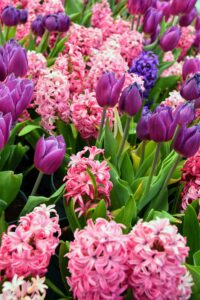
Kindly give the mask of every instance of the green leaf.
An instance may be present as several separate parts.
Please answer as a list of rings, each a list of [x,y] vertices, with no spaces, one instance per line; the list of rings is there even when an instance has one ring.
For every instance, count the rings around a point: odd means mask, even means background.
[[[127,152],[124,156],[120,169],[121,171],[121,178],[126,181],[131,185],[133,183],[134,177],[134,173],[133,164]]]
[[[3,211],[0,216],[0,241],[1,239],[2,233],[6,232],[8,225],[6,221],[5,220],[5,214]]]
[[[106,205],[104,200],[101,200],[96,207],[93,213],[92,218],[94,222],[97,218],[105,218],[105,220],[107,216],[106,214],[107,210]]]
[[[83,6],[83,2],[80,0],[75,0],[77,1],[71,0],[67,0],[66,3],[65,9],[67,14],[70,15],[74,14],[78,12],[80,12],[78,13],[82,12]]]
[[[21,212],[20,216],[26,215],[26,214],[30,212],[37,206],[44,203],[45,204],[49,205],[57,203],[63,196],[64,188],[65,185],[63,184],[58,190],[49,197],[37,196],[29,196],[28,200],[26,204]]]
[[[49,42],[50,34],[48,30],[46,30],[36,50],[37,50],[38,53],[44,53],[47,49]]]
[[[174,224],[178,224],[182,223],[181,220],[175,217],[167,212],[163,210],[164,211],[155,211],[152,209],[144,219],[144,220],[148,222],[157,218],[164,219],[162,218],[167,219],[165,218],[169,219],[170,223]]]
[[[59,253],[59,267],[63,284],[65,287],[67,291],[69,291],[69,287],[66,280],[66,277],[69,276],[69,272],[67,268],[68,262],[68,258],[64,256],[69,252],[69,243],[68,241],[64,242],[62,241],[60,242]]]
[[[187,209],[186,209],[184,218],[183,223],[183,235],[187,237],[187,244],[190,248],[189,255],[187,259],[187,260],[191,265],[193,262],[193,256],[200,248],[200,229],[199,222],[197,218],[197,215],[194,209],[191,205],[188,205]]]
[[[75,212],[74,207],[74,200],[72,199],[71,198],[68,204],[66,204],[66,200],[64,198],[64,205],[66,214],[70,227],[73,233],[76,229],[82,229],[81,223],[80,223],[78,218]]]
[[[15,170],[20,163],[24,156],[27,152],[29,149],[29,147],[28,146],[24,146],[20,143],[16,144],[18,145],[6,145],[1,154],[0,167],[1,170],[11,170],[15,171]]]
[[[126,227],[124,231],[124,233],[128,233],[132,227],[132,223],[135,223],[137,219],[137,209],[135,201],[132,195],[131,195],[129,199],[125,205],[119,211],[115,218],[115,220],[117,223],[124,224]]]
[[[194,253],[193,257],[194,265],[199,266],[200,266],[200,250],[198,250],[198,251]]]
[[[58,295],[65,298],[66,300],[65,296],[66,297],[64,293],[49,279],[47,278],[46,277],[45,282],[50,289]]]
[[[49,58],[57,57],[61,51],[62,52],[64,50],[65,44],[67,40],[67,37],[63,37],[65,38],[60,39],[57,43],[55,47],[52,51],[49,56]]]
[[[20,135],[20,137],[25,135],[36,129],[42,129],[41,126],[37,125],[28,125],[24,127],[18,134],[19,137]]]
[[[8,207],[16,197],[20,189],[21,184],[22,182],[22,178],[23,178],[22,174],[14,174],[14,172],[12,171],[4,171],[0,172],[0,199],[6,202],[6,206]]]
[[[118,147],[117,144],[116,139],[115,139],[111,130],[109,126],[109,122],[106,122],[105,131],[104,142],[105,156],[106,158],[110,158],[110,160],[115,166],[116,162],[116,155]]]
[[[187,264],[186,265],[186,266],[192,276],[194,284],[192,287],[193,294],[195,294],[200,293],[200,266],[195,266]]]

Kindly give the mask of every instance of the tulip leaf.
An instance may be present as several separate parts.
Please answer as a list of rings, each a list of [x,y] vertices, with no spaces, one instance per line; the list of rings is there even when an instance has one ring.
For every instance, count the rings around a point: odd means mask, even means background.
[[[129,155],[126,153],[124,156],[120,169],[121,171],[121,178],[126,181],[131,185],[134,179],[134,173],[133,164],[131,160]]]
[[[7,202],[6,202],[1,199],[0,200],[0,214],[2,214],[4,210],[5,210],[7,206]]]
[[[26,215],[26,214],[31,212],[35,207],[40,205],[42,204],[51,205],[57,203],[63,196],[64,189],[65,185],[63,184],[56,192],[52,194],[49,198],[41,196],[29,196],[28,200],[26,204],[21,212],[20,216]]]
[[[67,299],[65,295],[52,281],[46,277],[45,282],[46,284],[53,292],[62,297],[64,297],[64,299]]]
[[[192,276],[194,285],[192,287],[193,295],[198,294],[200,293],[200,266],[195,266],[188,264],[186,264],[186,266]]]
[[[66,13],[66,14],[71,15],[76,13],[79,12],[79,13],[82,12],[83,6],[83,2],[80,0],[75,0],[77,1],[71,0],[67,0],[66,3],[65,7]]]
[[[98,218],[105,218],[106,220],[107,214],[106,216],[107,210],[106,205],[104,200],[101,200],[98,204],[94,210],[92,217],[93,221],[94,221]]]
[[[200,251],[200,227],[196,212],[195,212],[194,208],[190,205],[189,204],[186,210],[183,222],[183,235],[187,237],[187,244],[190,248],[189,255],[187,259],[188,263],[193,263],[193,256],[199,249]]]
[[[76,229],[81,229],[82,227],[76,214],[74,208],[74,200],[72,199],[70,199],[69,203],[66,203],[66,201],[64,198],[64,206],[66,214],[70,227],[73,233]]]
[[[6,221],[5,220],[5,214],[3,211],[0,215],[0,240],[1,242],[1,237],[4,232],[6,232],[8,225]]]
[[[116,140],[113,135],[112,131],[111,131],[109,126],[109,122],[107,120],[106,124],[105,129],[104,143],[105,155],[106,158],[110,158],[110,160],[115,166],[116,162],[116,158],[117,148],[118,148]]]
[[[198,251],[194,253],[193,257],[194,265],[196,266],[200,266],[200,250],[198,250]]]
[[[16,197],[20,189],[21,184],[22,182],[22,178],[23,178],[22,174],[14,174],[14,172],[12,171],[3,171],[1,172],[0,173],[0,199],[4,201],[5,202],[7,207],[9,206]]]
[[[19,137],[23,136],[35,130],[36,129],[42,129],[41,126],[37,125],[26,125],[18,134]]]
[[[69,276],[69,272],[67,268],[68,263],[68,259],[65,255],[69,252],[69,243],[67,240],[66,242],[62,241],[60,242],[59,253],[59,267],[62,280],[63,284],[65,287],[67,291],[69,291],[69,287],[66,280],[66,277]]]
[[[24,156],[27,152],[29,149],[29,147],[28,146],[24,146],[20,143],[16,144],[18,145],[6,145],[2,151],[1,155],[0,166],[0,170],[11,170],[15,171],[15,170],[20,163]]]
[[[148,222],[157,218],[164,219],[162,218],[167,219],[169,219],[170,223],[175,224],[181,224],[182,222],[181,220],[175,217],[169,213],[163,210],[161,211],[156,211],[152,209],[151,210],[148,214],[144,219],[147,223]]]

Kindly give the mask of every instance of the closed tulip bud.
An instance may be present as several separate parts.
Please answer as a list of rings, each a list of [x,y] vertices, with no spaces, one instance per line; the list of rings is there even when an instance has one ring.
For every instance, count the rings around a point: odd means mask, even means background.
[[[125,113],[132,117],[133,116],[141,109],[142,105],[142,92],[139,86],[135,83],[131,85],[124,89],[124,91],[123,91],[119,101],[119,109],[120,111]]]
[[[162,18],[162,12],[152,7],[150,7],[146,12],[144,17],[143,24],[143,31],[146,33],[150,34],[154,34],[156,31],[158,24],[161,22]]]
[[[200,30],[200,17],[199,15],[196,19],[195,28],[197,31]]]
[[[50,32],[54,32],[59,31],[59,19],[57,14],[50,14],[44,17],[44,25],[46,29]]]
[[[163,51],[168,52],[166,51],[171,51],[176,48],[177,45],[179,41],[181,34],[181,30],[176,26],[172,26],[165,32],[160,41],[160,47],[161,47]]]
[[[151,36],[151,42],[149,43],[153,43],[158,37],[160,33],[161,27],[159,24],[155,30],[155,31]]]
[[[141,14],[141,0],[128,0],[128,10],[131,15],[140,14]]]
[[[190,79],[185,82],[182,87],[180,92],[182,97],[187,100],[195,100],[199,98],[200,96],[200,74],[197,74]]]
[[[156,1],[154,0],[140,0],[141,4],[141,13],[144,14],[145,14],[147,10],[151,7],[156,7]]]
[[[8,113],[9,111],[12,115],[13,121],[16,121],[18,117],[27,107],[30,103],[32,99],[33,89],[33,85],[32,81],[27,79],[15,78],[14,75],[10,75],[3,83],[0,83],[0,111],[4,114]]]
[[[186,102],[188,103],[182,105],[176,109],[174,118],[176,119],[177,124],[182,125],[187,125],[191,123],[192,123],[195,118],[195,102],[193,101],[189,102]]]
[[[4,50],[3,52],[2,48],[0,48],[0,81],[4,81],[7,75],[7,68],[4,58],[4,54],[3,56]]]
[[[148,123],[150,118],[152,114],[152,112],[147,108],[149,107],[144,107],[143,109],[142,116],[139,121],[137,125],[136,131],[137,135],[137,137],[141,140],[150,140],[149,128]]]
[[[162,12],[163,17],[165,17],[166,22],[169,18],[171,14],[171,7],[170,3],[163,2],[157,1],[157,9]]]
[[[198,0],[173,0],[172,4],[171,5],[171,12],[174,16],[175,15],[182,13],[186,13],[184,14],[188,13],[194,8],[197,1]]]
[[[198,52],[200,49],[200,31],[197,31],[195,37],[193,44],[193,46],[197,48]]]
[[[98,104],[102,107],[106,107],[106,106],[110,107],[114,107],[117,103],[124,84],[125,78],[125,76],[122,76],[118,81],[115,77],[114,73],[111,73],[107,72],[102,75],[99,80],[97,84],[96,91],[96,97]]]
[[[61,32],[65,32],[69,30],[70,24],[70,19],[65,13],[59,12],[58,14],[57,12],[58,20],[58,31]]]
[[[174,134],[177,125],[176,121],[173,117],[172,111],[171,107],[158,107],[154,113],[153,113],[148,122],[149,128],[150,139],[156,142],[160,142],[167,141],[171,140]]]
[[[0,115],[0,150],[3,149],[3,148],[7,142],[9,137],[10,132],[12,123],[12,117],[10,113],[6,114],[7,115],[2,115],[2,112]]]
[[[14,26],[16,26],[19,22],[19,13],[17,9],[15,7],[11,6],[6,6],[3,10],[1,16],[2,21],[3,23],[4,24],[9,27]]]
[[[10,74],[15,73],[13,74],[17,77],[22,77],[26,75],[28,70],[28,64],[27,55],[25,49],[23,48],[13,40],[11,40],[5,44],[4,47],[4,56],[5,62],[7,66],[7,73]]]
[[[188,128],[185,126],[184,126],[180,129],[176,138],[174,142],[174,150],[176,151],[183,156],[188,158],[189,157],[194,156],[198,150],[200,146],[200,127],[199,125],[195,125],[195,126]]]
[[[187,76],[191,74],[193,74],[200,73],[200,59],[195,59],[196,58],[192,59],[186,59],[183,66],[182,72],[183,80],[186,80]]]
[[[182,16],[179,21],[179,25],[183,27],[186,27],[190,25],[196,17],[197,15],[197,9],[195,8],[193,8],[190,13],[188,13]]]
[[[64,139],[61,135],[56,137],[52,136],[49,137],[45,139],[43,136],[39,139],[36,145],[35,149],[34,160],[34,164],[37,169],[43,173],[49,175],[54,173],[61,165],[65,155],[66,151],[66,147]]]
[[[25,9],[20,9],[19,12],[19,21],[21,24],[25,24],[27,22],[28,18],[28,11]]]
[[[43,35],[45,31],[44,22],[44,18],[40,15],[36,17],[36,19],[32,22],[31,27],[32,32],[37,36],[41,36]]]

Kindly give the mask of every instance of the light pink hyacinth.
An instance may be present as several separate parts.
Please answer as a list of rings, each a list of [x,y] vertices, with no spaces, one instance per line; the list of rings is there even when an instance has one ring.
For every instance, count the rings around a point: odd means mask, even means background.
[[[71,106],[71,115],[72,121],[81,135],[83,139],[97,138],[101,121],[102,114],[103,110],[103,108],[99,106],[96,99],[96,95],[94,92],[90,92],[86,89],[84,94],[75,95]],[[106,117],[109,119],[110,127],[113,124],[114,112],[112,108],[108,108],[106,113]]]
[[[127,243],[128,255],[128,262],[130,269],[129,283],[133,290],[134,299],[141,300],[166,300],[171,299],[173,294],[173,300],[185,299],[184,300],[191,298],[191,287],[192,283],[191,276],[188,275],[186,267],[183,265],[188,254],[189,247],[187,247],[185,238],[180,235],[176,226],[170,224],[168,219],[161,219],[157,219],[149,222],[143,222],[139,221],[132,230],[129,235],[129,239]]]
[[[182,97],[178,91],[174,90],[175,91],[170,92],[168,98],[167,98],[161,103],[162,105],[172,107],[173,110],[176,110],[176,108],[185,103],[186,103],[186,100],[183,98]]]
[[[127,289],[127,277],[126,273],[127,269],[127,262],[126,237],[122,233],[122,226],[113,221],[108,222],[107,220],[99,218],[95,221],[95,225],[91,219],[88,222],[86,227],[82,230],[75,232],[75,240],[70,243],[70,252],[66,255],[69,259],[68,267],[72,277],[67,278],[68,283],[73,291],[74,299],[83,300],[92,300],[96,299],[101,300],[120,300],[124,299],[122,296],[123,292]]]
[[[37,83],[37,81],[40,75],[46,72],[47,64],[47,63],[46,59],[42,53],[38,53],[35,51],[27,51],[28,67],[29,65],[28,72],[27,76],[28,76],[35,82],[33,83]]]
[[[58,70],[47,69],[39,78],[37,83],[36,94],[34,103],[34,107],[36,107],[36,111],[41,117],[41,123],[45,130],[51,132],[55,127],[55,122],[58,118],[62,119],[66,124],[69,120],[70,111],[69,96],[69,85],[68,78],[64,75]]]
[[[200,179],[195,179],[197,180],[191,180],[188,182],[186,184],[181,194],[182,198],[182,202],[181,205],[182,211],[185,211],[187,209],[188,205],[192,203],[195,200],[200,199]],[[200,219],[200,215],[199,213],[199,217]]]
[[[85,147],[83,151],[78,152],[76,155],[72,155],[68,170],[67,175],[63,180],[67,182],[65,188],[66,192],[65,196],[68,203],[71,198],[75,199],[74,200],[75,206],[75,210],[81,215],[87,213],[88,209],[92,208],[96,206],[100,200],[104,199],[108,208],[110,204],[110,192],[112,188],[112,183],[110,180],[109,166],[107,164],[106,159],[101,162],[95,159],[96,156],[104,153],[104,150],[98,149],[94,146],[92,147]],[[93,180],[91,177],[90,172],[96,181],[96,186],[95,188]],[[88,158],[83,156],[89,152]]]
[[[2,289],[2,294],[0,294],[0,299],[3,300],[23,300],[21,299],[28,300],[43,300],[45,299],[47,286],[44,282],[45,282],[45,278],[40,278],[39,276],[33,277],[29,280],[25,280],[25,278],[23,277],[19,277],[15,274],[11,282],[7,281],[6,280],[3,284]]]
[[[186,27],[182,27],[181,32],[182,30],[182,33],[177,47],[181,49],[181,53],[179,59],[181,59],[181,60],[186,56],[188,51],[192,45],[194,41],[195,35],[195,30],[193,26],[190,26]]]
[[[51,256],[55,253],[55,250],[59,242],[59,238],[61,231],[58,223],[59,219],[58,215],[53,205],[47,206],[43,204],[33,210],[33,211],[25,216],[20,218],[18,226],[13,225],[8,227],[7,233],[3,233],[0,249],[0,277],[2,272],[7,279],[12,279],[15,274],[26,277],[30,275],[35,276],[37,275],[42,276],[47,272],[47,268],[49,264]]]

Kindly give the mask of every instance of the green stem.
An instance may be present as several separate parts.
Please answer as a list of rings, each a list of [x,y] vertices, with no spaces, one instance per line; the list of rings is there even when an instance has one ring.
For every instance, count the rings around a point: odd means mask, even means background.
[[[62,33],[58,33],[56,40],[52,49],[50,53],[48,58],[52,58],[54,55],[54,54],[57,44],[61,37]]]
[[[10,27],[5,26],[5,41],[8,41],[9,33],[9,31]]]
[[[124,131],[122,140],[118,151],[116,159],[117,161],[118,162],[123,151],[125,143],[127,139],[129,133],[129,129],[131,120],[131,117],[129,116],[127,116],[127,118]]]
[[[170,147],[171,152],[173,149],[174,143],[178,135],[181,128],[181,127],[179,124],[178,127],[177,127],[172,141]]]
[[[141,16],[139,14],[137,21],[136,30],[138,30],[140,25]]]
[[[37,52],[41,52],[41,53],[45,52],[46,49],[48,45],[48,42],[50,34],[49,34],[48,30],[46,30],[37,48]]]
[[[107,107],[105,106],[103,110],[102,115],[100,127],[98,136],[97,141],[97,142],[100,141],[104,125],[106,116]]]
[[[141,166],[144,160],[145,152],[146,145],[146,141],[144,141],[146,140],[142,141],[142,146],[141,155],[139,167]]]
[[[157,145],[155,154],[154,159],[151,170],[147,184],[145,191],[145,195],[146,194],[149,192],[152,180],[156,169],[159,157],[161,145],[161,143],[158,143]]]
[[[38,176],[34,185],[33,189],[31,193],[31,196],[35,195],[37,191],[43,177],[43,173],[41,172],[39,172]]]
[[[0,45],[3,45],[5,41],[5,39],[2,31],[2,27],[0,24]]]
[[[133,15],[131,26],[131,30],[135,29],[134,28],[135,15],[134,17]]]

